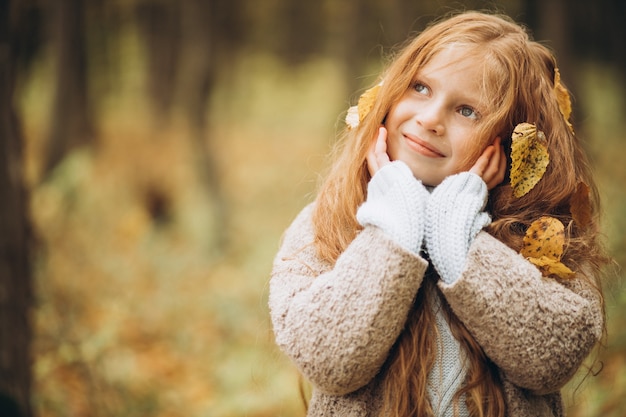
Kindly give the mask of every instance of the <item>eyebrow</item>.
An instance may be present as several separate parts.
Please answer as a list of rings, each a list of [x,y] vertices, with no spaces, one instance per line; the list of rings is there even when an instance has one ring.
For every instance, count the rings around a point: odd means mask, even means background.
[[[456,100],[464,105],[467,105],[473,108],[482,116],[487,113],[484,112],[489,109],[488,102],[479,98],[475,98],[472,94],[468,94],[463,91],[460,92],[455,90]],[[431,89],[434,81],[430,78],[418,70],[412,80],[409,88],[411,88],[417,83],[422,83],[426,85]],[[480,95],[481,97],[485,95],[484,89],[480,88]]]

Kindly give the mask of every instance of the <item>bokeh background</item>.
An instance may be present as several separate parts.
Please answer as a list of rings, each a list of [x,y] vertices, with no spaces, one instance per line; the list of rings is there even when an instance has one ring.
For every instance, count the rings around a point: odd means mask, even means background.
[[[534,35],[556,51],[563,79],[573,92],[575,128],[592,156],[604,201],[606,241],[617,264],[624,264],[626,245],[626,152],[625,85],[626,56],[625,3],[620,0],[512,0],[508,1],[362,0],[5,0],[1,4],[12,45],[14,137],[20,147],[11,163],[21,174],[29,204],[22,214],[31,231],[29,272],[23,277],[32,283],[30,395],[33,415],[44,417],[114,416],[135,417],[304,416],[300,390],[308,391],[289,361],[275,348],[267,308],[268,279],[281,234],[300,209],[313,199],[316,185],[347,109],[373,81],[392,50],[437,17],[457,9],[496,9],[529,26]],[[617,267],[607,274],[608,339],[594,368],[584,369],[566,389],[565,399],[571,416],[626,416],[626,299],[621,282],[623,272]]]

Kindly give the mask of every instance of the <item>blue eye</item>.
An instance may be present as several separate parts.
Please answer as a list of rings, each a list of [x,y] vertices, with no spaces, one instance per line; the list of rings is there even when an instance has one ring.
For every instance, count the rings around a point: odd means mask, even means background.
[[[421,94],[428,94],[429,92],[429,88],[424,85],[418,82],[419,83],[415,83],[413,89],[414,87],[415,91]]]
[[[472,119],[477,119],[478,115],[474,109],[468,106],[463,106],[459,111],[460,114],[464,117],[466,117]]]

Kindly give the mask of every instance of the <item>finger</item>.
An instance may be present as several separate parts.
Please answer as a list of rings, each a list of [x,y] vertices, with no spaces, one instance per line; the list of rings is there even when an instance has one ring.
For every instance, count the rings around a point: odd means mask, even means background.
[[[368,169],[372,177],[379,168],[379,166],[376,155],[380,135],[380,131],[379,134],[376,138],[371,144],[367,154],[366,158],[368,165]]]
[[[507,166],[507,160],[506,155],[504,151],[504,147],[502,145],[501,147],[500,158],[497,177],[498,178],[498,182],[493,186],[500,184],[505,178]]]
[[[492,153],[483,173],[483,175],[490,178],[494,176],[498,171],[499,167],[502,148],[500,144],[500,139],[501,138],[497,137],[492,145],[493,149],[493,153]]]
[[[376,172],[377,172],[379,168],[377,163],[373,149],[370,149],[366,157],[366,159],[369,173],[372,178]]]
[[[488,189],[492,189],[504,180],[506,169],[506,156],[499,136],[494,143],[494,149],[495,151],[483,176],[483,178],[488,185]]]
[[[372,144],[371,144],[367,154],[366,159],[368,166],[368,170],[371,176],[373,177],[376,172],[377,172],[379,168],[376,156],[376,147],[378,142],[378,138],[376,138]]]
[[[470,169],[469,172],[473,173],[479,176],[484,179],[484,175],[486,170],[489,165],[491,159],[495,149],[493,145],[488,145],[478,159]]]
[[[378,135],[366,157],[370,174],[372,176],[381,168],[387,164],[391,162],[387,153],[387,142],[386,144],[387,134],[385,127],[380,127],[379,130]]]

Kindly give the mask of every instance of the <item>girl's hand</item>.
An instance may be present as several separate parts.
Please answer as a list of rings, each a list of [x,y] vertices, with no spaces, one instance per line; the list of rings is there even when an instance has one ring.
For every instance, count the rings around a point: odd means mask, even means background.
[[[387,146],[386,142],[387,138],[387,132],[385,127],[381,126],[379,129],[378,137],[372,145],[368,153],[366,158],[370,175],[373,177],[375,173],[383,167],[391,162],[387,152]]]
[[[480,231],[491,222],[490,216],[484,211],[488,196],[487,182],[475,172],[462,172],[448,177],[433,189],[427,202],[425,230],[425,244],[432,263],[443,281],[448,284],[455,282],[460,276],[463,271],[469,249],[474,239]]]
[[[504,180],[506,169],[506,156],[502,145],[501,144],[501,137],[496,137],[493,143],[486,148],[470,170],[470,172],[480,176],[487,185],[489,191],[492,189]]]

